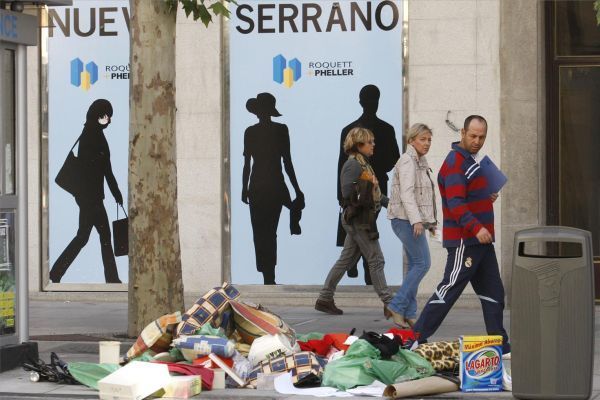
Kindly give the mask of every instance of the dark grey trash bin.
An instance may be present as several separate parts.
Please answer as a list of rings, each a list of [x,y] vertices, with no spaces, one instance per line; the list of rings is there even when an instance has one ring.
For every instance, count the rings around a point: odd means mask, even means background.
[[[564,227],[539,227],[516,232],[515,239],[512,280],[511,335],[512,349],[512,379],[514,396],[523,399],[587,399],[591,395],[593,371],[594,343],[594,295],[591,233],[586,231]]]

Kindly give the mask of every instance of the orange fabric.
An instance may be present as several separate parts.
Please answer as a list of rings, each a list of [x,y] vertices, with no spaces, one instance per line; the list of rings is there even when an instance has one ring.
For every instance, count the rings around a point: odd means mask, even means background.
[[[344,342],[348,339],[349,335],[344,333],[330,333],[325,335],[323,339],[326,340],[329,338],[329,340],[331,340],[332,345],[338,349],[338,350],[342,350],[346,351],[350,346],[349,345],[345,345]]]

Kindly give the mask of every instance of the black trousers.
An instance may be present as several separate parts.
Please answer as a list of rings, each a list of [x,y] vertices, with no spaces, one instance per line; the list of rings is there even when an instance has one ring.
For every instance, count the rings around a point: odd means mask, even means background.
[[[504,297],[505,293],[500,275],[496,256],[493,244],[483,244],[485,245],[463,246],[448,249],[448,256],[443,279],[427,303],[414,327],[415,332],[420,341],[425,341],[436,332],[446,316],[469,282],[480,299],[482,307],[484,320],[488,335],[499,335],[503,337],[503,353],[511,352],[508,336],[503,324]]]
[[[99,235],[105,279],[107,283],[120,283],[116,266],[112,243],[110,227],[106,211],[103,202],[88,203],[78,202],[80,210],[79,217],[79,227],[76,235],[55,262],[50,272],[50,279],[54,282],[59,282],[77,256],[88,241],[93,227],[95,227]]]
[[[251,198],[249,204],[255,252],[257,270],[267,276],[272,274],[274,279],[274,272],[277,261],[277,230],[281,212],[283,207],[281,201],[275,200],[261,199],[261,201],[252,201]]]

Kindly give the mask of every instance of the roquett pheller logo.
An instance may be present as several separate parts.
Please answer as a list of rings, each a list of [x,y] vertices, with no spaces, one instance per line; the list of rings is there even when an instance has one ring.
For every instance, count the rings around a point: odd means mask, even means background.
[[[76,87],[81,87],[83,90],[88,91],[92,85],[96,83],[98,79],[98,67],[96,63],[92,61],[87,63],[84,70],[84,64],[82,60],[78,58],[76,58],[70,61],[70,76],[71,84]]]
[[[302,76],[301,71],[302,66],[300,61],[296,58],[294,58],[288,62],[285,57],[281,53],[273,58],[273,80],[278,83],[283,85],[288,88],[291,88],[293,84],[299,80]]]

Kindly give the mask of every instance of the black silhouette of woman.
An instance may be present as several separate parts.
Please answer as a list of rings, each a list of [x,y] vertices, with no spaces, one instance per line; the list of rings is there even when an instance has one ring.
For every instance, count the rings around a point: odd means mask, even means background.
[[[271,121],[271,117],[282,116],[275,108],[276,99],[271,93],[259,93],[256,98],[249,99],[246,104],[247,110],[258,117],[259,122],[247,128],[244,135],[244,159],[242,201],[249,204],[257,268],[263,275],[265,285],[275,285],[275,267],[277,263],[277,229],[283,205],[290,209],[290,228],[292,234],[300,234],[300,211],[304,206],[304,196],[299,187],[291,158],[289,132],[286,125]],[[282,170],[281,160],[295,192],[296,198],[292,203]]]
[[[59,282],[80,251],[87,243],[93,226],[95,227],[99,236],[106,283],[121,283],[118,274],[111,239],[110,226],[104,204],[104,178],[116,202],[122,206],[123,199],[111,167],[109,147],[103,131],[110,123],[113,113],[112,105],[108,100],[98,99],[92,103],[87,112],[86,119],[82,133],[79,139],[78,157],[81,169],[81,183],[75,196],[75,200],[79,207],[79,227],[76,235],[55,262],[49,274],[52,282]]]

